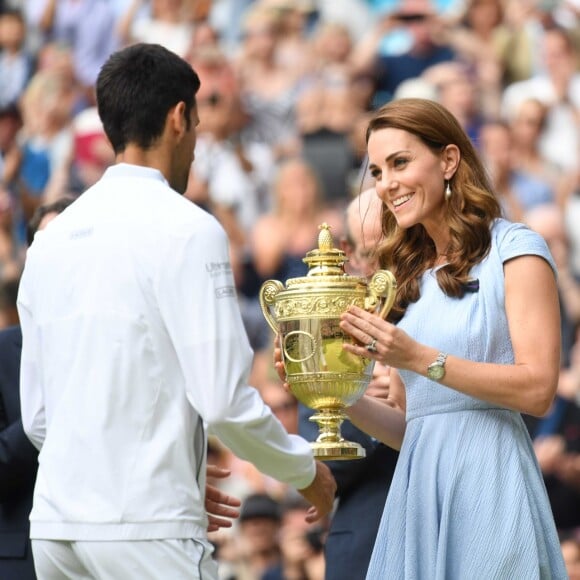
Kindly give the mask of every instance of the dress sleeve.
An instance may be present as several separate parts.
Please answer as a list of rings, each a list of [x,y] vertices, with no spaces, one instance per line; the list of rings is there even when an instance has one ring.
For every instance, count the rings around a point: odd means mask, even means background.
[[[503,221],[496,225],[496,231],[498,250],[502,263],[517,257],[527,255],[535,255],[541,257],[546,260],[557,276],[557,268],[553,258],[546,242],[542,236],[525,225],[520,223],[511,223]]]

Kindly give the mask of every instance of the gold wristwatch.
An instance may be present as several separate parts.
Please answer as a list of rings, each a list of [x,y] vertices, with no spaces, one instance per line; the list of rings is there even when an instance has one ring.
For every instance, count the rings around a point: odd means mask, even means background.
[[[440,381],[444,378],[445,374],[445,365],[448,354],[441,352],[438,355],[436,360],[428,366],[427,371],[427,377],[435,381]]]

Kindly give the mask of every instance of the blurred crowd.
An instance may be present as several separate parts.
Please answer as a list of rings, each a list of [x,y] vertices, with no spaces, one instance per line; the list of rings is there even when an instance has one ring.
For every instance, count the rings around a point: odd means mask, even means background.
[[[256,297],[264,279],[284,280],[305,274],[304,254],[315,247],[319,223],[329,223],[336,241],[344,234],[344,210],[351,199],[373,183],[366,171],[365,128],[370,112],[393,98],[422,97],[439,101],[457,117],[482,155],[507,217],[527,224],[545,237],[559,268],[563,344],[561,382],[554,407],[547,417],[527,420],[549,493],[572,578],[580,578],[580,17],[580,0],[156,0],[0,0],[0,328],[17,323],[16,296],[27,244],[26,227],[38,206],[65,197],[76,199],[114,160],[97,115],[93,88],[100,66],[114,49],[136,42],[160,43],[190,62],[200,76],[198,141],[186,196],[216,216],[230,237],[232,261],[246,327],[256,354],[251,381],[291,433],[297,430],[297,401],[282,388],[272,370],[272,338]],[[234,457],[217,439],[209,445],[210,460],[234,471],[226,486],[244,500],[240,521],[214,538],[225,579],[324,578],[324,527],[304,524],[304,504],[288,490]]]

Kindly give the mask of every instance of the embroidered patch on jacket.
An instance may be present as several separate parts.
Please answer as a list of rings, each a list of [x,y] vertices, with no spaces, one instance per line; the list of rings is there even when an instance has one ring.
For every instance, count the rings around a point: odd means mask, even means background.
[[[230,298],[235,296],[235,290],[234,286],[222,286],[224,287],[219,287],[215,289],[215,295],[217,299]]]

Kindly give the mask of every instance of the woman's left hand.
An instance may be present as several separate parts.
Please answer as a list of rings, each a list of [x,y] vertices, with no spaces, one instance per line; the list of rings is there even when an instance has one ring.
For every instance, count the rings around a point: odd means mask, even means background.
[[[374,313],[370,313],[357,306],[351,306],[341,316],[340,327],[354,338],[359,344],[344,343],[343,348],[349,352],[375,360],[386,366],[405,369],[410,367],[412,353],[416,351],[417,343],[403,331],[396,326],[384,320]]]

